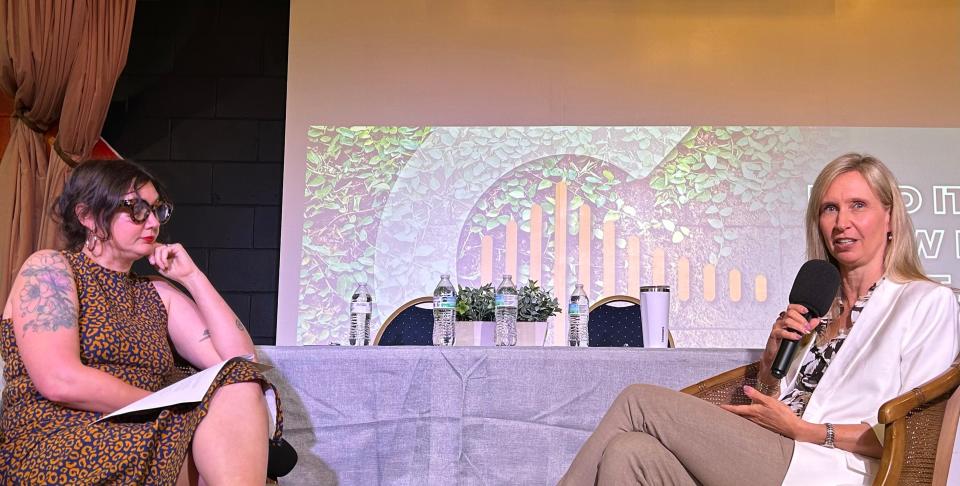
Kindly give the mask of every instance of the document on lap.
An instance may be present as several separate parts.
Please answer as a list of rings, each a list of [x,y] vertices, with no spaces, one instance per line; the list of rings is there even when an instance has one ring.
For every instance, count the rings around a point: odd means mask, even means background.
[[[220,371],[229,360],[224,361],[192,375],[153,393],[124,407],[104,416],[93,422],[94,423],[113,417],[164,408],[179,404],[200,402],[207,392]],[[266,371],[272,368],[271,366],[254,362],[255,366],[262,371]]]

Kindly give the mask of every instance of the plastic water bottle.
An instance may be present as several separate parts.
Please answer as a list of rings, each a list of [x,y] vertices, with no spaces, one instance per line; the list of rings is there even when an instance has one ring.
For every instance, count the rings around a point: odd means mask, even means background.
[[[372,311],[373,297],[365,283],[360,283],[351,298],[350,307],[350,326],[348,338],[349,345],[354,346],[364,346],[370,344],[370,324]]]
[[[589,343],[588,325],[589,317],[589,299],[583,288],[583,284],[575,284],[575,289],[571,295],[568,310],[569,334],[569,342],[570,346],[587,347]]]
[[[495,317],[496,321],[495,338],[495,342],[496,346],[515,346],[517,341],[518,293],[510,275],[504,274],[501,282],[496,290],[495,299]]]
[[[454,345],[455,339],[455,318],[457,299],[457,295],[452,283],[451,284],[449,275],[441,275],[441,279],[433,294],[434,298],[434,305],[433,314],[434,318],[433,335],[433,345],[438,346],[450,346]]]

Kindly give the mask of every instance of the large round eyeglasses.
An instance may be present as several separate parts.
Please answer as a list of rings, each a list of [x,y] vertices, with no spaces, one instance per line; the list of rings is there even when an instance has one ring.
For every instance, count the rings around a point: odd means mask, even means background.
[[[170,203],[162,201],[152,206],[142,199],[138,198],[133,198],[120,201],[120,208],[127,210],[135,223],[140,224],[144,223],[152,212],[156,217],[160,224],[164,224],[169,221],[173,211],[173,207]]]

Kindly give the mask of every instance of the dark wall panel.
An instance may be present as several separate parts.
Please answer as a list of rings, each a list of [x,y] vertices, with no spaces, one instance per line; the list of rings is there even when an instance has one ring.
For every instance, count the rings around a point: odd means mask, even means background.
[[[289,0],[138,0],[127,66],[118,82],[104,130],[104,138],[125,157],[140,161],[166,184],[176,207],[173,220],[164,230],[169,240],[183,243],[200,268],[205,272],[248,328],[257,344],[275,343],[279,236],[289,11]],[[152,270],[141,261],[134,268],[143,274]]]

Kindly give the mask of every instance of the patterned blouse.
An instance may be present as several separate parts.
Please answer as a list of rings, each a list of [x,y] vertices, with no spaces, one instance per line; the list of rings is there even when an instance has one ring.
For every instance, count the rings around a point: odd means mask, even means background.
[[[801,364],[795,386],[790,392],[781,399],[797,416],[802,416],[812,394],[822,378],[827,368],[842,346],[850,330],[858,318],[874,290],[882,279],[870,287],[866,294],[858,298],[851,310],[850,317],[850,326],[842,330],[828,342],[821,344],[817,342],[812,346]],[[818,338],[823,335],[833,318],[828,316],[823,317],[815,330]],[[838,302],[840,315],[844,312],[842,300]]]

